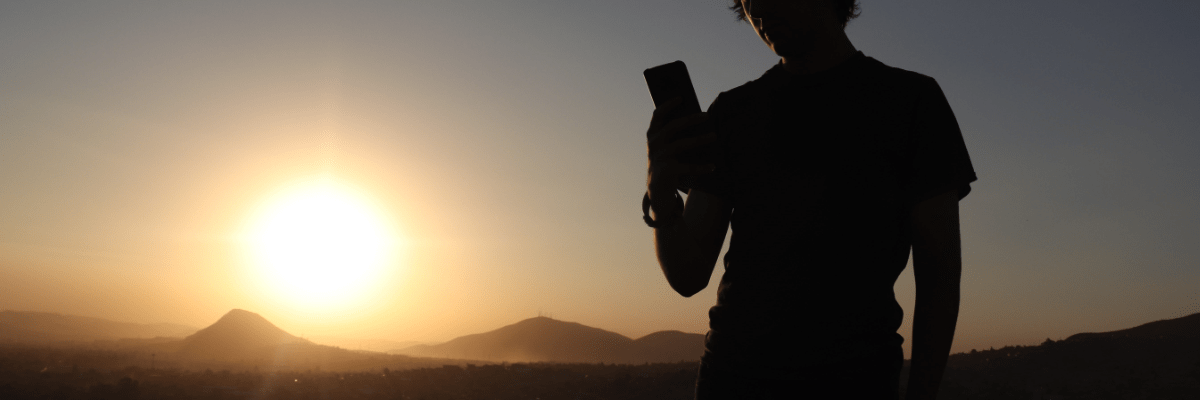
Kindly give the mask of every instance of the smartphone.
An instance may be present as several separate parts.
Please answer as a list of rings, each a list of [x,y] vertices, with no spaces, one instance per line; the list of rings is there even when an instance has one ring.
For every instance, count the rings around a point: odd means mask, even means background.
[[[646,69],[644,75],[647,85],[656,108],[658,108],[675,97],[679,97],[682,101],[671,113],[666,116],[668,121],[702,112],[685,64],[681,60],[669,63]],[[705,164],[712,163],[716,154],[714,149],[709,145],[681,153],[676,157],[680,162]],[[696,136],[706,133],[701,129],[695,129],[689,132],[684,132],[682,137],[689,137]]]
[[[666,117],[671,120],[701,112],[696,95],[685,64],[678,60],[673,62],[646,69],[644,75],[649,90],[656,108],[660,107],[668,101],[676,97],[680,97],[682,101],[671,114]]]

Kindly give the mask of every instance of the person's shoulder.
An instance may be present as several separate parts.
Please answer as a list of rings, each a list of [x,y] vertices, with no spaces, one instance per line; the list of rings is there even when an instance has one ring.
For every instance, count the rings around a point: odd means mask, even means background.
[[[769,69],[760,77],[728,90],[719,93],[710,106],[709,112],[737,109],[743,106],[748,105],[768,93],[771,88],[777,86],[778,82],[775,82],[777,77],[779,67],[777,65]]]
[[[933,77],[917,72],[901,68],[888,65],[872,57],[867,57],[866,62],[869,75],[881,83],[893,86],[915,89],[927,89],[938,85],[936,81]]]

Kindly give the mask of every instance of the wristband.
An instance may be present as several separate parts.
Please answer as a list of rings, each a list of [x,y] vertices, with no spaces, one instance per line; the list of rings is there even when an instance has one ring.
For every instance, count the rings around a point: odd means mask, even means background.
[[[650,228],[662,228],[673,224],[679,220],[682,216],[682,211],[684,207],[683,199],[682,198],[677,191],[673,191],[675,199],[678,205],[679,212],[670,214],[669,217],[663,218],[660,214],[660,219],[656,221],[649,214],[651,202],[648,192],[644,194],[642,202],[643,216],[644,221]]]

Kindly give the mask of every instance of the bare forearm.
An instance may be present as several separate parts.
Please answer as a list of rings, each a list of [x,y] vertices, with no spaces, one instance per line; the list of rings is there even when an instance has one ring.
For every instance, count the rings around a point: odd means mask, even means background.
[[[913,320],[912,355],[906,399],[934,399],[943,376],[954,337],[959,308],[959,291],[957,285],[951,288],[928,289],[924,292],[918,290]]]
[[[723,234],[713,250],[712,243],[704,243],[714,238],[705,238],[705,225],[712,223],[710,215],[706,217],[706,213],[713,213],[711,199],[701,195],[690,196],[681,216],[675,223],[656,229],[654,233],[656,254],[661,268],[671,287],[683,296],[688,297],[703,289],[711,276],[716,255],[709,253],[719,252]],[[656,193],[652,190],[651,195],[652,202]],[[661,216],[655,215],[656,220]]]
[[[652,203],[651,212],[655,221],[675,220],[676,222],[654,229],[655,247],[657,258],[669,277],[668,267],[684,263],[690,258],[694,258],[698,251],[698,245],[688,228],[688,224],[682,217],[685,213],[686,207],[676,200],[676,188],[651,188],[648,192]]]
[[[913,226],[915,235],[912,249],[916,299],[913,316],[912,355],[906,400],[932,400],[936,397],[953,341],[959,309],[962,266],[957,199],[957,192],[952,190],[919,203],[914,210]]]
[[[699,247],[681,226],[685,222],[681,221],[675,225],[655,230],[655,246],[657,258],[664,275],[672,288],[678,293],[686,297],[690,297],[704,288],[707,284],[707,279],[701,280],[700,264],[698,259]]]
[[[674,269],[673,267],[679,265],[693,264],[700,252],[700,247],[697,241],[688,228],[688,221],[680,220],[674,224],[654,230],[655,248],[658,261],[665,271]]]

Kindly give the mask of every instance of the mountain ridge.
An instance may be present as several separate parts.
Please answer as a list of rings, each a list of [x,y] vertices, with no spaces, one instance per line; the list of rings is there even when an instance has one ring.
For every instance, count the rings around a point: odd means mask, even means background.
[[[1200,387],[1200,331],[1200,313],[1179,318],[1155,321],[1130,328],[1107,332],[1074,334],[1061,341],[1048,340],[1037,346],[1011,346],[951,354],[948,360],[943,389],[950,398],[1029,398],[1028,394],[1013,390],[1013,382],[1032,391],[1037,388],[1052,389],[1057,393],[1070,393],[1082,398],[1147,398],[1144,383],[1157,382],[1153,398],[1194,398]],[[1003,396],[983,396],[979,394],[1008,390]]]
[[[1142,324],[1134,327],[1114,331],[1093,333],[1094,332],[1078,333],[1070,336],[1064,341],[1092,340],[1098,338],[1109,338],[1122,337],[1148,339],[1171,337],[1193,337],[1200,338],[1200,312],[1189,315],[1172,319],[1159,320]]]
[[[652,333],[636,340],[617,333],[572,322],[563,321],[541,316],[523,320],[491,331],[462,336],[438,345],[419,345],[393,351],[399,354],[514,362],[650,363],[698,360],[703,351],[703,335],[685,333],[677,331],[663,331]]]
[[[178,350],[180,354],[191,357],[203,357],[217,359],[247,358],[254,356],[262,356],[270,352],[273,348],[284,345],[316,345],[305,339],[294,336],[279,328],[259,314],[240,309],[233,309],[212,324],[183,339]]]
[[[0,312],[0,341],[23,342],[84,341],[128,339],[146,339],[158,337],[183,337],[196,332],[197,328],[185,325],[166,323],[144,324],[114,321],[106,319],[47,312],[4,310]]]
[[[547,317],[534,317],[490,331],[462,336],[438,345],[418,345],[390,351],[394,354],[516,362],[610,362],[623,363],[672,362],[684,360],[698,360],[703,353],[704,335],[672,331],[653,332],[635,340],[619,334],[573,322],[558,321]],[[1153,340],[1158,339],[1182,340],[1194,339],[1200,344],[1200,312],[1188,316],[1145,323],[1134,327],[1107,332],[1075,334],[1057,343],[1072,343],[1121,339]],[[1004,353],[994,349],[995,354],[1018,352],[1010,349],[1032,349],[1038,346],[1006,346]],[[566,337],[575,340],[574,347],[587,350],[564,351]],[[965,352],[953,354],[963,356],[962,360],[979,358]],[[530,337],[521,340],[514,339],[516,332]],[[540,340],[533,337],[551,334],[550,340]],[[548,327],[559,332],[547,332]],[[588,336],[587,332],[600,333]]]

